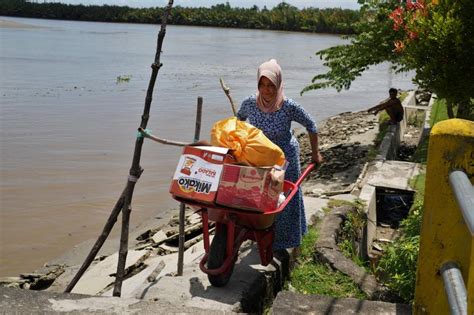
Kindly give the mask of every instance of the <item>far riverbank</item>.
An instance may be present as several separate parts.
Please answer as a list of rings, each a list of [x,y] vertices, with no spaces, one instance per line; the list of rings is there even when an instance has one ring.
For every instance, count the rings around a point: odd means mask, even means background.
[[[168,20],[168,24],[175,25],[217,27],[305,32],[335,34],[342,34],[346,35],[355,33],[354,25],[358,22],[361,14],[358,10],[335,8],[320,9],[316,8],[308,8],[300,9],[288,3],[283,2],[270,9],[265,6],[261,9],[256,5],[250,8],[231,7],[228,2],[224,4],[217,4],[210,7],[191,7],[173,6],[171,15]],[[164,7],[134,8],[126,6],[105,5],[101,6],[95,5],[76,5],[57,3],[38,3],[15,0],[5,0],[0,3],[0,15],[35,18],[98,22],[131,23],[160,24]]]

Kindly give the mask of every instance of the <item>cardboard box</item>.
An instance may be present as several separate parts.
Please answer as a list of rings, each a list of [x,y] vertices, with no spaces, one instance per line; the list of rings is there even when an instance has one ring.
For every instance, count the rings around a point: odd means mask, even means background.
[[[231,163],[235,161],[232,156],[228,154],[229,149],[225,148],[208,146],[188,146],[184,148],[173,177],[170,189],[170,194],[188,199],[210,204],[214,203],[217,192],[219,181],[224,163]]]
[[[251,210],[261,212],[276,209],[279,196],[283,189],[284,175],[284,171],[271,167],[256,167],[225,164],[223,168],[217,194],[216,203],[222,205],[228,206],[245,210]]]

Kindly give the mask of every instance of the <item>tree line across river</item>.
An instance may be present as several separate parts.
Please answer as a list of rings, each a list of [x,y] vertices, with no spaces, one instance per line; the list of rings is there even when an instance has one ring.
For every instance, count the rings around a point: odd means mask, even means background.
[[[256,5],[250,8],[231,7],[228,2],[210,7],[185,7],[177,6],[173,8],[168,24],[182,25],[205,26],[295,31],[343,34],[352,34],[356,32],[355,26],[361,17],[359,11],[339,8],[330,8],[326,9],[310,8],[299,9],[285,2],[279,4],[271,9],[260,8]],[[0,5],[0,15],[9,16],[52,19],[87,21],[137,23],[160,24],[164,8],[160,7],[146,8],[132,8],[127,6],[93,5],[74,5],[58,3],[34,3],[23,0],[1,0]]]

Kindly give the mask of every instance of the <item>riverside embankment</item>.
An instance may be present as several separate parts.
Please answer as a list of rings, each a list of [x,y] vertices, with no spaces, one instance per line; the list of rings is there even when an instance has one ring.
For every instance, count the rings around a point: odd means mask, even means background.
[[[73,292],[87,295],[60,295],[74,274],[90,246],[83,244],[67,254],[49,263],[39,274],[50,272],[56,276],[51,286],[43,293],[27,291],[10,291],[2,289],[3,298],[1,305],[6,311],[20,305],[27,307],[33,300],[25,301],[26,297],[39,299],[41,311],[78,313],[88,311],[101,313],[161,311],[168,313],[250,312],[259,313],[271,304],[274,297],[281,289],[292,263],[292,252],[284,253],[275,258],[273,263],[266,267],[260,266],[257,250],[253,244],[247,242],[242,248],[231,280],[225,288],[211,287],[206,276],[199,269],[198,264],[203,254],[203,246],[199,239],[199,232],[195,235],[197,244],[188,239],[189,248],[185,254],[185,264],[183,277],[176,277],[176,249],[173,245],[173,228],[176,224],[176,219],[163,226],[164,219],[157,219],[131,234],[132,240],[128,264],[129,277],[124,283],[121,299],[102,297],[111,295],[111,285],[116,267],[117,256],[110,241],[99,257],[80,281]],[[398,175],[397,184],[406,187],[412,169],[401,163],[384,163],[385,159],[374,162],[371,167],[366,167],[370,150],[378,130],[377,119],[363,112],[355,113],[344,113],[333,117],[320,127],[322,152],[327,161],[304,186],[308,223],[312,224],[325,215],[323,210],[330,198],[352,200],[364,190],[364,181],[374,187],[382,179],[387,186],[386,178],[376,176],[386,174],[387,168]],[[387,303],[320,299],[323,305],[307,300],[303,297],[293,298],[282,292],[274,302],[273,312],[282,314],[288,310],[288,299],[293,300],[293,310],[319,305],[318,309],[326,310],[329,305],[350,309],[351,305],[364,305],[358,309],[369,313],[375,309],[394,314],[408,311],[408,307]],[[38,273],[21,276],[20,286],[33,285],[39,278]],[[303,161],[307,161],[309,153],[303,134],[300,138]],[[189,215],[188,226],[195,224],[197,218]],[[115,251],[118,245],[116,240]]]

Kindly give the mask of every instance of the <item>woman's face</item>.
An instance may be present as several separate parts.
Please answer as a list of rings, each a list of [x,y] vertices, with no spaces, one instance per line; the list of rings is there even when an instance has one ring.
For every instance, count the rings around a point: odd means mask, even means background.
[[[258,88],[259,92],[263,97],[266,101],[271,101],[276,97],[277,91],[276,86],[267,78],[263,76],[260,80],[259,83]]]

